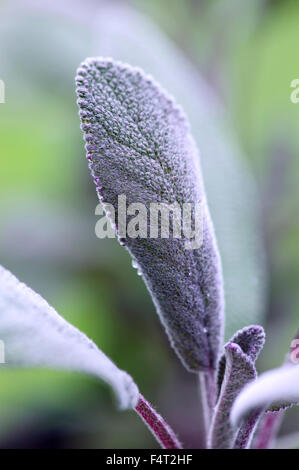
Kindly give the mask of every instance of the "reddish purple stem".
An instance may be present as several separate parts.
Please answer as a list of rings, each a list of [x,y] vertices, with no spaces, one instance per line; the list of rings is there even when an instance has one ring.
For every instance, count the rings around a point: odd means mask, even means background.
[[[253,447],[256,449],[269,449],[271,446],[275,438],[285,410],[281,410],[277,412],[266,412],[261,422],[257,432]]]
[[[241,426],[239,430],[235,441],[234,448],[241,449],[246,449],[250,447],[254,432],[264,410],[262,408],[251,413],[244,424],[242,425]]]
[[[182,446],[172,429],[170,427],[161,416],[157,413],[146,399],[139,393],[139,398],[135,410],[147,425],[157,440],[160,444],[162,448],[167,449],[182,449]]]

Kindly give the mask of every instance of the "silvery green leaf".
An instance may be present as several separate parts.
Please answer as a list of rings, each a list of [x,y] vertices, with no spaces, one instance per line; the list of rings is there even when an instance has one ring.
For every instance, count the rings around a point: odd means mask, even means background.
[[[125,372],[121,370],[89,339],[81,332],[61,317],[43,298],[21,282],[7,270],[0,265],[0,335],[1,343],[4,347],[5,361],[0,367],[14,367],[62,369],[81,372],[96,376],[111,385],[117,397],[120,408],[134,408],[138,399],[138,389],[130,376]]]
[[[264,345],[265,341],[265,334],[264,330],[261,326],[257,325],[252,325],[243,328],[235,333],[229,342],[234,343],[239,345],[244,353],[249,357],[254,364],[260,352]],[[223,379],[225,371],[226,361],[226,354],[224,353],[219,361],[217,382],[218,384],[218,393],[220,393],[221,386]]]
[[[295,403],[299,401],[299,366],[288,364],[279,368],[263,373],[254,383],[248,384],[236,399],[231,412],[231,420],[233,425],[237,426],[244,416],[248,415],[249,412],[257,408],[263,407],[267,407],[273,403],[278,402],[282,402]]]
[[[238,429],[234,428],[230,421],[230,414],[232,405],[243,387],[249,382],[256,378],[256,371],[253,363],[247,354],[244,353],[239,345],[234,343],[229,343],[225,346],[226,364],[224,378],[220,395],[214,413],[211,428],[209,446],[214,449],[221,448],[230,448],[234,446],[234,441],[238,434]]]
[[[116,220],[116,226],[121,243],[126,245],[152,296],[159,315],[166,329],[172,345],[187,368],[192,371],[215,369],[222,340],[223,312],[223,298],[221,266],[200,172],[198,152],[192,138],[187,120],[182,110],[167,93],[150,77],[137,68],[108,59],[99,58],[86,60],[80,67],[76,78],[78,101],[87,154],[100,199],[118,212],[118,196],[126,196],[126,205],[140,203],[148,210],[152,203],[178,204],[181,210],[184,203],[200,204],[203,225],[195,228],[197,240],[203,237],[203,244],[187,249],[186,244],[187,237],[175,238],[172,231],[169,238],[152,238],[146,221],[146,235],[137,238],[120,236],[120,215]]]
[[[94,23],[94,43],[101,54],[142,67],[147,73],[151,73],[176,99],[183,107],[191,123],[192,132],[201,152],[201,163],[209,205],[216,234],[223,267],[223,276],[225,280],[226,325],[225,338],[229,339],[235,331],[247,324],[262,323],[265,310],[265,296],[266,274],[261,235],[259,229],[259,207],[256,186],[250,171],[246,164],[246,158],[237,141],[228,116],[211,88],[183,54],[157,27],[154,23],[127,4],[114,4],[110,2],[103,5]]]

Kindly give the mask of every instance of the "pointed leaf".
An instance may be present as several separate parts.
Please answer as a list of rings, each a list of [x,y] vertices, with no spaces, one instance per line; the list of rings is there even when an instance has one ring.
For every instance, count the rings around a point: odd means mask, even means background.
[[[225,282],[225,300],[226,310],[225,337],[227,342],[237,329],[252,323],[261,323],[266,310],[265,306],[266,266],[259,226],[259,214],[260,210],[256,185],[231,125],[229,117],[211,87],[184,54],[150,19],[134,9],[128,2],[118,3],[109,2],[103,5],[94,22],[96,46],[102,55],[115,58],[142,67],[147,73],[151,73],[160,84],[170,92],[183,107],[191,123],[192,133],[201,151],[201,163],[209,205],[220,251]]]
[[[198,154],[183,112],[160,86],[138,69],[107,59],[88,59],[79,69],[76,81],[79,107],[87,154],[100,199],[109,204],[118,212],[118,196],[125,195],[127,204],[142,203],[148,210],[151,203],[178,203],[181,210],[184,203],[201,204],[203,242],[200,248],[186,249],[186,239],[173,238],[149,238],[149,229],[146,238],[123,237],[120,233],[120,217],[115,221],[120,240],[130,252],[152,296],[159,315],[166,329],[172,345],[187,368],[192,371],[204,370],[216,367],[219,349],[222,342],[223,314],[223,297],[221,267],[213,229],[208,210],[198,162]],[[195,237],[201,238],[201,230],[197,226]]]
[[[238,344],[233,343],[229,343],[225,346],[226,364],[225,373],[220,395],[215,410],[211,427],[210,442],[211,448],[229,448],[233,447],[235,438],[238,430],[234,429],[230,421],[230,415],[232,404],[245,384],[255,379],[256,375],[256,371],[252,361],[242,350]]]
[[[24,367],[28,368],[39,367],[77,371],[93,375],[107,382],[113,389],[118,399],[120,408],[134,408],[138,399],[138,389],[130,376],[125,372],[121,370],[86,336],[60,316],[43,298],[21,282],[7,270],[0,265],[0,337],[5,350],[5,364],[1,364],[0,367]]]
[[[261,326],[257,325],[252,325],[243,328],[235,333],[229,342],[234,343],[239,345],[244,353],[250,358],[254,364],[265,342],[265,334],[264,330]],[[218,393],[220,393],[221,386],[223,379],[225,370],[226,360],[226,354],[224,353],[219,361],[217,382],[218,384]]]

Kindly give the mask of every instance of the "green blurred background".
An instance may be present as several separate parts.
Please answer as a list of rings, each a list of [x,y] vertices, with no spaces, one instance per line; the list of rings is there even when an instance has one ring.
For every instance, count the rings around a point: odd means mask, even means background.
[[[298,182],[299,160],[299,106],[290,101],[290,82],[299,76],[299,5],[297,0],[217,0],[29,1],[0,1],[0,77],[6,84],[6,103],[0,105],[0,258],[3,265],[41,294],[68,320],[90,336],[117,364],[132,375],[143,393],[168,420],[188,448],[202,447],[202,420],[196,377],[184,370],[169,345],[142,280],[132,267],[129,255],[115,240],[98,240],[95,235],[97,195],[88,170],[79,123],[74,87],[75,68],[88,56],[110,56],[141,66],[163,84],[186,110],[199,147],[207,192],[223,262],[227,311],[226,338],[236,329],[258,321],[266,328],[267,342],[258,364],[260,371],[280,365],[298,327],[299,303],[299,187]],[[117,412],[109,388],[93,379],[77,374],[42,371],[0,371],[0,448],[139,448],[156,446],[150,434],[133,412]],[[287,412],[281,431],[282,435],[296,431],[299,413],[293,409]]]

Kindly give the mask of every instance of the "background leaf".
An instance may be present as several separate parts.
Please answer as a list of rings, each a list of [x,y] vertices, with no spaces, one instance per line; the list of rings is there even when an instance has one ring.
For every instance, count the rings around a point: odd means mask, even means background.
[[[231,419],[236,426],[244,416],[254,408],[265,407],[275,402],[297,402],[299,399],[299,367],[295,365],[285,365],[285,366],[263,373],[256,381],[246,386],[237,398],[232,408]]]
[[[25,285],[21,283],[8,271],[0,266],[0,338],[4,342],[5,352],[5,364],[0,367],[24,367],[28,368],[41,367],[79,371],[97,376],[111,385],[117,397],[121,408],[132,408],[136,405],[138,397],[138,390],[131,378],[126,372],[122,371],[90,340],[82,333],[65,320],[41,297]]]

